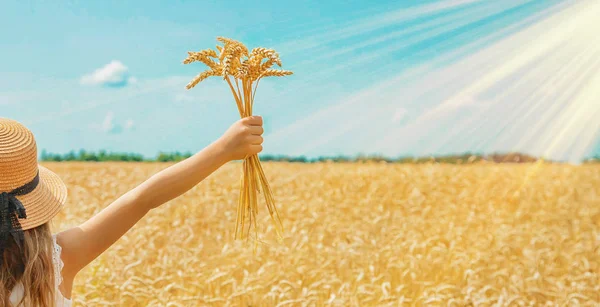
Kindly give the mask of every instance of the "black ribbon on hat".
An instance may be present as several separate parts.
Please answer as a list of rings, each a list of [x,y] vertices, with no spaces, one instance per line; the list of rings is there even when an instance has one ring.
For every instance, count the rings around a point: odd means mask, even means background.
[[[24,234],[18,219],[26,219],[27,217],[26,210],[22,203],[18,200],[16,196],[23,196],[33,191],[39,185],[39,171],[32,181],[9,192],[4,192],[0,193],[0,260],[5,249],[8,245],[10,237],[13,237],[20,250],[24,240]]]

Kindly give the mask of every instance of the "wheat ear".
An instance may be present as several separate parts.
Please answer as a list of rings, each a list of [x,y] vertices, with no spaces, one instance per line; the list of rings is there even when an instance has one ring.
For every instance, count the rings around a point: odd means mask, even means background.
[[[221,72],[214,70],[208,70],[199,74],[190,81],[186,86],[188,90],[194,87],[199,83],[209,77],[214,76],[219,76]]]
[[[292,75],[293,73],[292,71],[284,70],[268,69],[261,74],[261,77],[279,77],[283,76]]]

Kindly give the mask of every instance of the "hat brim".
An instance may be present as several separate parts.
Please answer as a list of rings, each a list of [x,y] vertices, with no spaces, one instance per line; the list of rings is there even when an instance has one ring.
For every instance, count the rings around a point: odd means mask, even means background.
[[[66,186],[59,176],[42,166],[38,165],[40,180],[38,186],[31,192],[25,195],[17,196],[24,206],[27,214],[27,219],[20,219],[19,222],[23,230],[31,229],[44,224],[49,221],[58,214],[66,202],[67,194],[67,190]]]

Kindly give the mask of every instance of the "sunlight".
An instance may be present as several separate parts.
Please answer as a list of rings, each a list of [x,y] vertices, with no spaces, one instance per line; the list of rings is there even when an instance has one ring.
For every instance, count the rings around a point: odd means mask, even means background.
[[[430,4],[400,9],[368,17],[358,20],[353,20],[342,25],[338,24],[333,25],[329,28],[321,29],[320,34],[315,35],[283,44],[277,47],[285,54],[304,53],[312,49],[317,48],[334,41],[359,35],[402,22],[400,21],[414,20],[421,17],[433,14],[458,7],[464,6],[483,1],[481,0],[446,0]]]
[[[389,146],[391,140],[397,139],[419,148],[421,155],[447,150],[453,144],[460,144],[456,151],[522,151],[554,159],[578,163],[589,152],[597,134],[600,114],[599,92],[600,84],[599,70],[600,52],[600,40],[596,39],[597,17],[600,13],[600,2],[584,2],[571,7],[481,51],[464,59],[449,72],[466,82],[464,87],[452,87],[450,83],[444,83],[447,92],[455,92],[448,96],[439,96],[443,102],[431,106],[399,130],[402,136],[412,135],[407,138],[401,138],[397,135],[388,135],[385,145]],[[438,136],[428,142],[422,140],[423,135],[437,132]],[[469,62],[486,62],[485,68],[471,67]],[[444,131],[436,130],[436,122],[444,127]],[[442,91],[439,87],[431,91]],[[498,55],[497,50],[505,51]]]
[[[438,35],[448,33],[466,25],[481,21],[491,16],[505,11],[533,0],[526,1],[494,3],[487,3],[471,8],[465,8],[456,12],[412,25],[403,26],[398,30],[360,40],[350,42],[341,48],[325,52],[313,58],[305,60],[300,64],[305,64],[317,62],[321,60],[344,55],[353,55],[353,53],[364,48],[371,47],[375,52],[369,52],[367,57],[361,56],[355,61],[349,62],[345,61],[344,64],[351,65],[369,60],[426,40]],[[411,37],[416,33],[420,34],[415,37]]]

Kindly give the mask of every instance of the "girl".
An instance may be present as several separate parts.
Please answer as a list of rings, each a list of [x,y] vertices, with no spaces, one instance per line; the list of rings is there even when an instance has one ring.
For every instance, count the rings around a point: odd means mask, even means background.
[[[71,306],[71,292],[74,279],[78,272],[105,251],[152,209],[157,207],[189,190],[228,161],[242,159],[249,155],[256,154],[262,151],[262,117],[254,116],[242,119],[233,124],[219,139],[193,156],[156,174],[140,185],[122,196],[99,213],[79,226],[54,235],[50,233],[49,222],[58,212],[66,201],[66,187],[56,174],[37,164],[37,147],[32,133],[20,123],[12,120],[0,118],[0,306],[26,306],[59,307]]]

